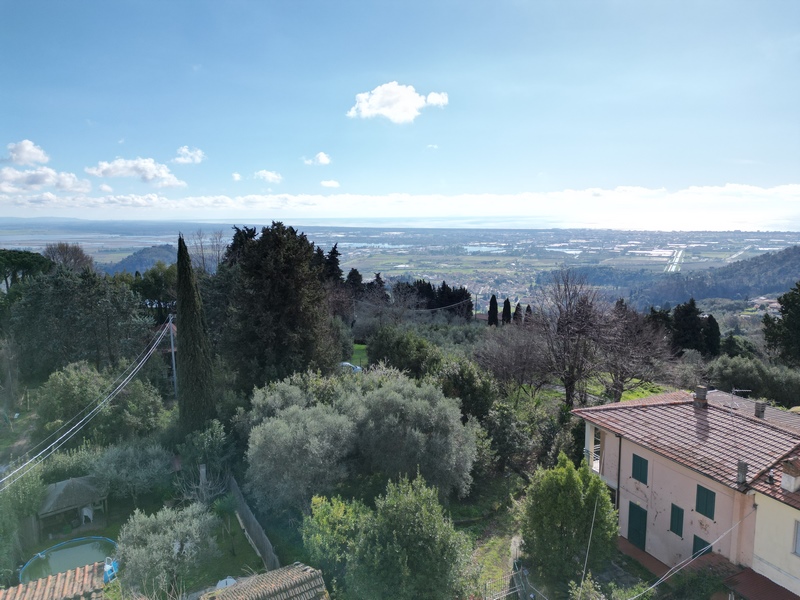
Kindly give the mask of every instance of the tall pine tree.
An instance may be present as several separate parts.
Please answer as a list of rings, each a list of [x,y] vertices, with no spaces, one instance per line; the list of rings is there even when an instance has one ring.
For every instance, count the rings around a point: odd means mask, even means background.
[[[207,325],[197,284],[192,268],[190,256],[182,236],[179,236],[177,262],[177,328],[179,339],[179,347],[176,359],[179,413],[181,427],[187,432],[202,429],[207,422],[215,416],[215,407],[213,397],[212,362]]]

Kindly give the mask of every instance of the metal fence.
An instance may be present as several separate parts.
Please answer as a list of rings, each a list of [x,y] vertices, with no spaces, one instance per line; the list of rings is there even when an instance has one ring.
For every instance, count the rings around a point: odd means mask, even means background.
[[[516,571],[510,571],[499,578],[485,582],[481,591],[483,600],[500,600],[508,598],[524,598],[524,588],[517,583]]]
[[[261,558],[267,570],[272,570],[280,568],[280,563],[271,543],[257,519],[248,505],[234,477],[230,475],[229,480],[229,488],[236,500],[237,504],[236,509],[246,535],[249,541]]]

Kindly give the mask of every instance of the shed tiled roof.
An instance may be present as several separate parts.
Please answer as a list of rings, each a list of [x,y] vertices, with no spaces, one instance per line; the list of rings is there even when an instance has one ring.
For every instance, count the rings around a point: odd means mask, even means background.
[[[778,461],[773,468],[773,479],[774,483],[769,483],[769,472],[765,471],[752,483],[751,488],[765,495],[773,498],[800,511],[800,491],[790,492],[781,487],[781,482],[783,474],[783,470],[782,461]],[[800,443],[785,457],[789,459],[800,460]]]
[[[92,476],[83,476],[47,485],[45,496],[38,513],[40,517],[55,514],[97,502],[106,498],[107,494],[103,489],[98,479]]]
[[[800,443],[800,435],[781,425],[735,411],[711,401],[705,409],[693,406],[692,395],[685,392],[671,392],[634,402],[627,402],[573,410],[574,414],[606,430],[621,436],[734,489],[745,489],[736,483],[738,459],[748,463],[747,485],[757,478]]]
[[[242,579],[232,586],[210,592],[202,596],[202,600],[315,600],[327,598],[327,594],[321,571],[297,562],[291,565]]]
[[[99,600],[103,598],[103,587],[104,563],[98,562],[93,564],[43,578],[0,591],[0,600]]]
[[[730,577],[724,581],[725,585],[739,595],[747,600],[800,600],[800,597],[772,581],[766,577],[755,572],[748,567],[741,572]]]

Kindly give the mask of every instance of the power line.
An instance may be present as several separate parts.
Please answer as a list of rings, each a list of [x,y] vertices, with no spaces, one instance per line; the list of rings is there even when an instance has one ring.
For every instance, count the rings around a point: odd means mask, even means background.
[[[755,506],[744,517],[723,533],[716,539],[703,548],[692,554],[689,558],[685,559],[669,569],[666,573],[647,589],[632,597],[628,600],[635,600],[639,598],[679,572],[703,555],[708,550],[712,549],[713,545],[718,542],[734,530],[740,524],[756,510]]]
[[[405,310],[412,312],[430,312],[439,310],[443,310],[456,307],[464,304],[472,302],[471,298],[450,305],[441,307],[425,309],[418,309],[406,308]],[[372,303],[362,300],[354,300],[356,302],[377,308],[390,308],[394,305],[380,305]]]
[[[30,454],[59,434],[64,429],[70,425],[77,418],[99,402],[98,398],[89,403],[80,411],[61,425],[61,426],[31,448],[27,450],[26,454]],[[110,384],[109,389],[114,386],[124,377],[128,370],[134,366],[148,350],[156,337],[162,335],[158,330],[151,338],[143,350],[139,354],[119,376]],[[170,323],[172,318],[170,314]]]
[[[4,484],[2,490],[8,488],[64,445],[94,418],[99,412],[105,406],[120,393],[141,369],[166,335],[171,319],[155,340],[149,346],[146,352],[139,360],[121,382],[101,401],[68,430],[52,443],[39,453],[16,468],[0,480],[0,485]],[[78,415],[86,410],[84,408]]]

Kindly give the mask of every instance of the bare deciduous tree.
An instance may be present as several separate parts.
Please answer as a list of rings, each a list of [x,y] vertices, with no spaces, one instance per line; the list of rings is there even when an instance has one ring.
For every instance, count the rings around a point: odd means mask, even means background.
[[[225,235],[222,229],[213,230],[209,235],[202,229],[197,229],[191,236],[190,241],[192,261],[193,268],[208,273],[212,274],[216,272],[223,259],[226,250]]]
[[[482,367],[492,373],[499,382],[506,387],[508,395],[515,398],[515,405],[521,393],[527,392],[531,399],[550,378],[547,359],[543,345],[531,326],[509,326],[488,331],[483,343],[476,351],[476,359]]]
[[[574,404],[576,392],[584,382],[596,374],[601,363],[597,347],[598,338],[602,335],[603,322],[600,316],[600,301],[596,290],[589,286],[584,277],[580,276],[569,270],[563,269],[554,273],[550,282],[540,289],[533,308],[531,327],[543,346],[548,371],[561,382],[565,390],[565,405],[571,408]]]
[[[86,268],[94,268],[94,261],[92,257],[85,253],[81,245],[64,242],[58,242],[56,243],[48,243],[42,253],[47,258],[57,264],[76,271]]]
[[[602,368],[598,377],[605,387],[607,393],[614,402],[619,402],[625,391],[636,389],[654,380],[664,374],[666,365],[671,358],[669,337],[662,327],[647,320],[645,316],[630,308],[620,299],[607,314],[603,335],[599,338],[602,360]]]

